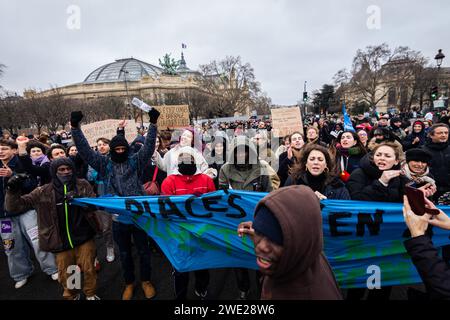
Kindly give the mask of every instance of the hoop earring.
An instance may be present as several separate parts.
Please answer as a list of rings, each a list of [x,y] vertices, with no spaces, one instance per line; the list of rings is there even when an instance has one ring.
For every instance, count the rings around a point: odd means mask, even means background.
[[[324,172],[326,173],[330,172],[329,171],[328,167],[325,167]]]

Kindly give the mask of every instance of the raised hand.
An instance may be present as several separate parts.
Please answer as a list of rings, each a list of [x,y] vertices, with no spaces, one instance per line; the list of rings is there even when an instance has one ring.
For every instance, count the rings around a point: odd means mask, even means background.
[[[155,124],[156,124],[158,119],[160,115],[160,112],[154,108],[153,108],[147,113],[149,114],[150,122],[150,123]]]
[[[253,238],[255,230],[252,228],[252,221],[246,221],[248,222],[243,222],[238,225],[238,230],[237,228],[238,236],[240,237],[244,237],[242,236],[248,235]]]
[[[83,115],[81,111],[73,111],[72,113],[71,111],[70,123],[72,128],[78,128],[79,124],[81,121],[83,117]]]
[[[406,196],[404,196],[403,216],[406,224],[411,233],[411,237],[418,237],[424,235],[428,227],[428,224],[430,221],[431,216],[428,214],[424,214],[423,216],[419,216],[414,213],[411,208],[408,200]]]
[[[441,210],[439,210],[441,214],[433,216],[431,220],[428,221],[429,224],[443,229],[450,230],[450,218]],[[437,208],[434,203],[430,201],[431,200],[425,198],[425,207],[431,209],[437,209]]]
[[[125,119],[121,120],[120,121],[118,124],[118,127],[121,129],[125,128],[127,124],[127,120]]]

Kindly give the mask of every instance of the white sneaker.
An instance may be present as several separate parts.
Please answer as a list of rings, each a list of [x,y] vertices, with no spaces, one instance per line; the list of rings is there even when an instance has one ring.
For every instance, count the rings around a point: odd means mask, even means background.
[[[115,259],[114,248],[109,248],[108,246],[107,250],[107,254],[106,259],[108,263],[110,263],[114,261]]]
[[[24,286],[27,282],[27,277],[26,279],[19,281],[15,283],[15,288],[18,289]]]
[[[87,297],[86,300],[101,300],[97,295],[93,295],[95,296]]]
[[[52,280],[57,281],[59,277],[58,272],[55,272],[55,273],[51,275]]]

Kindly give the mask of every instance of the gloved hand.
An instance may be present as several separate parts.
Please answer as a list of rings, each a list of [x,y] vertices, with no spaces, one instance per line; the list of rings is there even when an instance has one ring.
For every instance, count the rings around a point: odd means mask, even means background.
[[[72,127],[77,128],[78,128],[79,124],[81,121],[83,117],[83,115],[81,111],[73,111],[72,113],[71,111],[70,123]]]
[[[150,122],[150,123],[155,124],[156,124],[158,119],[160,115],[160,112],[154,108],[153,108],[147,113],[149,114]]]
[[[7,187],[8,190],[14,193],[16,193],[22,189],[23,183],[26,179],[26,176],[23,174],[18,174],[20,175],[15,175],[8,180]]]
[[[76,198],[76,193],[73,191],[71,191],[67,193],[66,194],[64,198],[65,201],[70,202],[75,198]]]

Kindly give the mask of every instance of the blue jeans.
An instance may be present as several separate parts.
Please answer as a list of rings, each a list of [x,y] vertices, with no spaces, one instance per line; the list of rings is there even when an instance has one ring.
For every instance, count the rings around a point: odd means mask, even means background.
[[[131,224],[125,224],[113,221],[113,233],[114,239],[117,244],[119,249],[123,275],[126,285],[133,284],[135,280],[134,265],[132,254],[132,238],[137,250],[140,262],[140,281],[150,281],[151,277],[151,249],[148,235],[141,229]]]
[[[31,210],[18,216],[8,218],[0,219],[1,226],[0,231],[2,241],[7,257],[9,270],[11,278],[16,282],[28,278],[33,272],[33,264],[30,255],[30,246],[32,247],[42,270],[49,275],[56,273],[58,270],[56,264],[54,254],[40,250],[39,245],[38,235],[37,214],[35,210]]]

